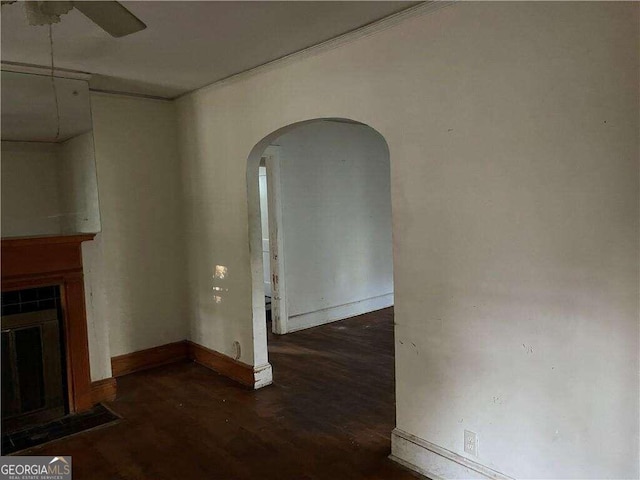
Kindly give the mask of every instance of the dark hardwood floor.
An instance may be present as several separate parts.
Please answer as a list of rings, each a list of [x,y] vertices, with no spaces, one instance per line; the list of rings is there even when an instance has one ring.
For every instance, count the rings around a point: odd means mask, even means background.
[[[393,309],[385,310],[283,336],[269,335],[270,361],[274,370],[274,384],[259,391],[250,391],[203,367],[192,363],[180,363],[122,377],[118,381],[118,399],[107,405],[124,418],[119,424],[84,433],[24,452],[33,455],[73,455],[74,479],[332,479],[405,479],[418,477],[388,459],[391,431],[394,425]]]

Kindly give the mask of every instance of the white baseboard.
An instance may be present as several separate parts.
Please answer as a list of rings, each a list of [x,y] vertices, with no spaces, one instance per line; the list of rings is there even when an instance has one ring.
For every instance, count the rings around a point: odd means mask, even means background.
[[[388,293],[383,295],[320,310],[288,317],[287,325],[287,333],[296,331],[321,325],[385,308],[389,307],[394,305],[394,293]]]
[[[254,366],[254,389],[258,389],[269,385],[273,383],[272,369],[271,365],[268,363],[260,366]]]
[[[499,480],[512,480],[512,478],[467,458],[413,435],[395,428],[392,434],[392,452],[390,459],[433,480],[484,480],[488,479]]]

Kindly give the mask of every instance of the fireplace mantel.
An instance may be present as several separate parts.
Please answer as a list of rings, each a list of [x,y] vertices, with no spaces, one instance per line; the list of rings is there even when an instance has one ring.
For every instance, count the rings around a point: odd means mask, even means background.
[[[91,241],[95,234],[77,234],[73,235],[11,238],[2,238],[1,243],[1,271],[2,291],[9,291],[35,287],[58,285],[60,289],[63,317],[69,410],[73,412],[85,411],[93,406],[89,358],[81,244],[85,241]]]

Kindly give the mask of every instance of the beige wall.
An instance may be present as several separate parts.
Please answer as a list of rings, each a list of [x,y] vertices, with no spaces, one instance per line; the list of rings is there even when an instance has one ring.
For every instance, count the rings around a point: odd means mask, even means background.
[[[96,179],[92,132],[90,131],[60,143],[2,141],[2,237],[68,234],[81,232],[86,233],[94,233],[100,231],[100,220]]]
[[[93,137],[93,132],[89,131],[68,140],[60,144],[60,187],[64,214],[63,221],[63,231],[68,232],[96,233],[101,229],[100,218]]]
[[[518,478],[632,478],[638,477],[638,3],[478,3],[459,4],[417,17],[344,46],[190,94],[178,101],[186,207],[190,326],[192,340],[229,355],[234,339],[249,347],[259,333],[252,324],[246,171],[250,151],[262,138],[291,123],[318,117],[345,117],[367,123],[382,134],[390,146],[395,268],[397,427],[465,457],[462,432],[467,428],[479,434],[479,463]],[[227,296],[218,304],[211,292],[214,265],[228,266]],[[251,348],[243,348],[243,361],[254,362]]]
[[[187,319],[185,315],[184,240],[181,219],[182,206],[174,104],[170,102],[100,94],[92,94],[92,107],[96,160],[102,224],[102,232],[84,248],[85,263],[90,271],[86,273],[87,299],[90,325],[95,324],[93,338],[90,330],[91,367],[93,380],[110,375],[109,357],[185,339],[187,335]]]
[[[60,145],[55,143],[15,142],[1,141],[1,201],[2,213],[1,228],[3,237],[55,234],[60,234],[63,230],[63,202],[60,189]]]

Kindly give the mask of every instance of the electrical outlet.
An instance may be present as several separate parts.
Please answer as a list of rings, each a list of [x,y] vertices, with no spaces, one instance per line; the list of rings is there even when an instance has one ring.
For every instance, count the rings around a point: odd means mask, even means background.
[[[466,430],[464,432],[464,451],[474,456],[478,456],[478,438],[476,433]]]

